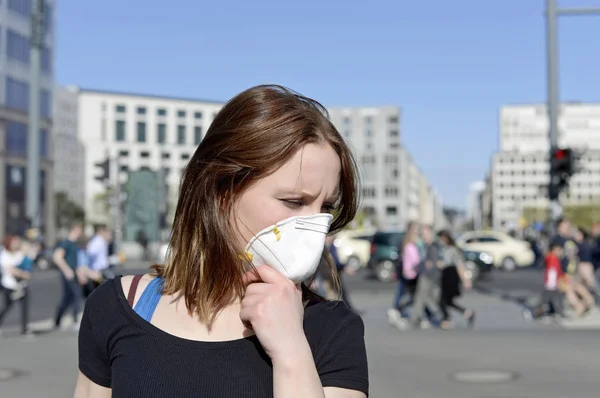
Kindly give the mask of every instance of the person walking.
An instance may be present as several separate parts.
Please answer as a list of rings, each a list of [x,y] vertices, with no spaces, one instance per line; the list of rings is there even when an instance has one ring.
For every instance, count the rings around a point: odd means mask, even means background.
[[[53,254],[53,260],[59,270],[61,279],[62,293],[61,299],[57,309],[54,321],[55,328],[61,328],[62,319],[64,314],[68,309],[72,309],[73,319],[73,326],[70,328],[75,331],[79,330],[78,320],[82,297],[82,290],[77,277],[78,259],[78,254],[79,248],[77,242],[81,237],[83,233],[83,225],[79,222],[74,222],[70,229],[67,238],[59,242],[56,247]]]
[[[470,328],[474,325],[475,317],[475,312],[456,303],[455,299],[461,295],[461,285],[467,289],[471,288],[472,284],[470,279],[466,275],[463,263],[463,253],[456,245],[449,231],[445,230],[438,233],[438,238],[443,248],[443,258],[441,264],[441,290],[439,303],[442,314],[442,321],[439,328],[446,329],[452,329],[452,324],[450,321],[449,309],[453,309],[461,313],[465,318]]]

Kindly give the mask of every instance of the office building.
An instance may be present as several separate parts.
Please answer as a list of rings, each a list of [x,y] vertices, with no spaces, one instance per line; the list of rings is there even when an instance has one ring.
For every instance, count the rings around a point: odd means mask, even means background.
[[[25,205],[27,136],[28,132],[30,65],[31,0],[8,0],[0,2],[0,236],[7,234],[23,234],[28,224]],[[49,243],[54,237],[52,149],[51,130],[54,61],[54,11],[55,1],[46,1],[44,22],[45,32],[45,43],[41,56],[41,67],[40,114],[41,194],[40,219],[42,232]]]
[[[54,192],[66,194],[67,199],[82,207],[85,207],[85,156],[86,150],[78,135],[78,114],[79,98],[77,89],[72,87],[55,87],[54,92],[53,117],[53,132],[52,136],[54,152]]]

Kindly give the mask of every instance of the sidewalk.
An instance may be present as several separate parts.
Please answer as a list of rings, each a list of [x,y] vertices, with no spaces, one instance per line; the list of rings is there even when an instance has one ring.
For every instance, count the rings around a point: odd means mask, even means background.
[[[63,398],[72,396],[77,375],[77,332],[61,332],[57,331],[39,335],[32,338],[24,338],[14,334],[8,333],[0,341],[0,397],[12,398],[23,397]],[[2,376],[7,376],[7,369],[12,369],[23,372],[22,376],[4,381]]]
[[[595,396],[584,393],[581,389],[595,388],[595,380],[588,375],[596,370],[592,365],[597,359],[597,349],[589,342],[596,336],[577,331],[576,338],[568,338],[567,331],[559,326],[527,322],[522,318],[519,305],[475,292],[469,292],[461,299],[461,303],[476,310],[478,315],[474,333],[467,331],[457,316],[457,330],[448,332],[434,330],[400,332],[388,324],[386,315],[387,303],[392,300],[387,293],[357,293],[351,296],[357,307],[365,310],[364,317],[373,397],[393,397],[401,391],[403,396],[412,397],[518,396],[553,398],[569,396],[565,389],[578,392],[578,396]],[[62,398],[72,396],[77,374],[77,333],[54,331],[39,334],[32,339],[21,338],[16,329],[7,331],[4,338],[0,338],[0,398],[29,397]],[[514,369],[526,375],[526,380],[507,385],[459,385],[447,379],[450,372],[466,369]],[[9,380],[3,380],[10,373],[7,368],[23,372],[20,377]],[[42,331],[52,323],[38,322],[34,328]],[[553,360],[555,352],[568,363]],[[576,389],[571,383],[578,379]]]
[[[533,322],[525,320],[523,316],[524,304],[508,297],[499,297],[495,295],[483,294],[476,291],[468,291],[458,301],[460,305],[473,309],[476,313],[475,331],[499,332],[506,331],[520,331],[546,329],[591,330],[600,330],[600,311],[597,307],[593,309],[583,318],[573,318],[556,323],[548,321],[541,321]],[[350,300],[357,303],[358,308],[365,311],[363,316],[365,323],[369,323],[374,327],[389,327],[386,311],[389,307],[386,302],[392,300],[392,295],[374,295],[366,293],[350,293]],[[457,312],[450,312],[457,329],[463,329],[468,326]]]

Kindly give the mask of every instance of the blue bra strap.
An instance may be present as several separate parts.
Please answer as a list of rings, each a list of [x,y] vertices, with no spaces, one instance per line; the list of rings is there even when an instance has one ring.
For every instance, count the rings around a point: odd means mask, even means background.
[[[134,311],[141,317],[148,322],[150,322],[160,299],[163,288],[163,279],[159,277],[156,277],[150,281],[144,290],[141,296],[134,307]]]

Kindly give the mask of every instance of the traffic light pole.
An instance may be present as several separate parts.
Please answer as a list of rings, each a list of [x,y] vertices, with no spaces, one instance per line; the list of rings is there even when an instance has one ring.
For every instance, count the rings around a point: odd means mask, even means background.
[[[116,254],[120,248],[122,240],[122,216],[121,203],[122,199],[121,186],[119,171],[119,156],[114,157],[110,162],[110,167],[112,167],[111,173],[114,177],[114,186],[115,186],[113,203],[114,213],[114,246]]]
[[[30,63],[29,99],[28,110],[27,160],[26,179],[26,214],[30,224],[28,228],[37,229],[41,226],[40,213],[41,196],[40,193],[40,160],[41,156],[40,149],[40,79],[41,51],[44,45],[44,4],[43,0],[36,0],[32,1],[31,18]]]
[[[558,9],[556,4],[556,0],[546,0],[546,31],[547,53],[547,103],[549,119],[549,161],[552,161],[552,157],[555,151],[558,147],[558,135],[559,94],[558,49],[558,38],[557,17],[561,15],[581,15],[600,14],[600,9],[594,8]],[[550,194],[557,189],[555,176],[550,175],[549,186],[548,184],[550,201],[549,212],[549,221],[552,231],[554,230],[556,223],[562,216],[562,208],[558,199],[552,196],[559,196]]]

